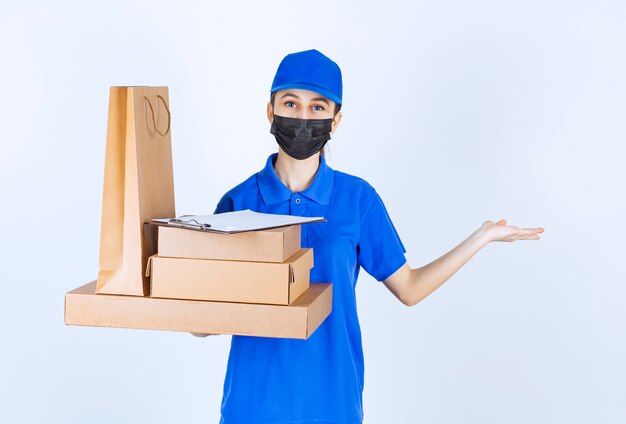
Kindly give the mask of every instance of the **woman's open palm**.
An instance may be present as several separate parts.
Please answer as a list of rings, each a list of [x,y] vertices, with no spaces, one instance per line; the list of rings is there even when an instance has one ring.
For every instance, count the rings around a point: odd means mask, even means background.
[[[489,241],[499,241],[510,242],[518,240],[540,240],[539,234],[545,231],[543,227],[529,228],[521,228],[514,226],[507,226],[504,218],[495,223],[492,221],[485,221],[482,225],[482,229]]]

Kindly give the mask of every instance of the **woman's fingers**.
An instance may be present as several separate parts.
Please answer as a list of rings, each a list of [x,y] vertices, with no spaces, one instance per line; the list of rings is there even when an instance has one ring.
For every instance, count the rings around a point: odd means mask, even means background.
[[[506,226],[507,221],[505,219],[501,219],[495,222],[488,220],[483,223],[482,230],[488,233],[489,240],[494,241],[501,241],[510,242],[518,240],[540,240],[539,234],[543,233],[544,231],[543,227],[527,228],[520,228],[516,226]]]
[[[543,232],[543,229],[540,230],[536,228],[526,228],[524,229],[517,229],[513,234],[514,239],[521,240],[527,240],[525,239],[535,240],[540,239],[538,235],[539,233]]]
[[[539,229],[531,228],[523,228],[525,229],[520,229],[520,234],[523,235],[527,235],[536,234],[541,231],[537,230]]]

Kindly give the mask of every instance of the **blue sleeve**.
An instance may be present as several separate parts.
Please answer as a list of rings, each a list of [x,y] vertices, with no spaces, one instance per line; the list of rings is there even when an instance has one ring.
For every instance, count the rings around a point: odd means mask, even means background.
[[[360,231],[360,238],[357,250],[357,262],[373,277],[379,281],[383,281],[397,271],[406,261],[405,253],[406,251],[381,199],[374,189],[361,214]]]
[[[226,193],[221,199],[218,203],[216,208],[213,214],[217,214],[227,212],[231,212],[234,210],[234,206],[232,198],[230,197],[228,193]]]

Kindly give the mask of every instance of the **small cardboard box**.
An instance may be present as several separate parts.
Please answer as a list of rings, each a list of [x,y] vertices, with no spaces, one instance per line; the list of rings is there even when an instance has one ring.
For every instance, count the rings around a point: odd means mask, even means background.
[[[151,279],[151,297],[234,302],[288,305],[297,299],[309,286],[310,271],[313,266],[313,249],[305,248],[300,250],[285,262],[278,263],[179,258],[163,257],[159,254],[151,257],[148,266]]]
[[[332,285],[327,283],[313,283],[295,302],[288,306],[168,299],[145,297],[95,294],[96,282],[94,281],[65,294],[65,325],[125,328],[240,335],[282,338],[307,339],[332,311]]]
[[[157,251],[159,256],[202,259],[231,260],[267,262],[284,262],[295,254],[301,247],[301,225],[294,225],[270,229],[230,234],[218,233],[159,225],[158,232],[158,247]]]

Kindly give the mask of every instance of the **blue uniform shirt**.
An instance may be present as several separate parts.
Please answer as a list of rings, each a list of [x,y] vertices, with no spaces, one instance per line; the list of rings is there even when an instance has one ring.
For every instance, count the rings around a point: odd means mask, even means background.
[[[333,284],[332,312],[307,340],[241,336],[232,336],[221,408],[221,424],[360,424],[363,419],[362,396],[364,384],[364,361],[360,328],[357,313],[355,289],[360,267],[379,281],[386,279],[406,262],[404,247],[378,194],[365,180],[331,169],[321,154],[319,168],[310,186],[302,192],[294,193],[278,179],[274,169],[277,152],[269,156],[266,167],[226,193],[219,202],[215,213],[247,209],[260,212],[306,216],[324,216],[328,222],[301,225],[302,247],[313,247],[314,267],[311,271],[311,282],[329,282]]]

